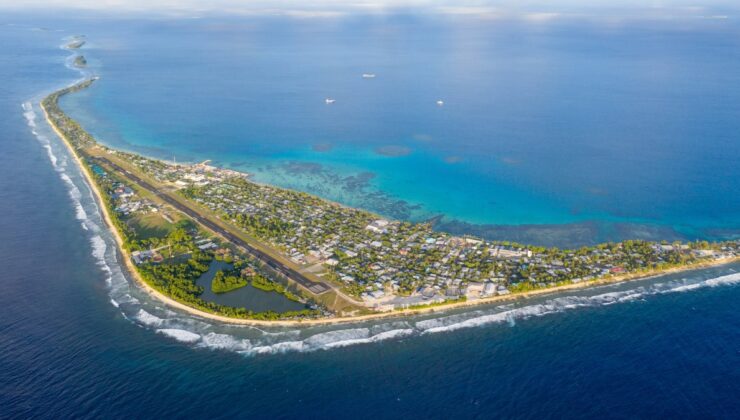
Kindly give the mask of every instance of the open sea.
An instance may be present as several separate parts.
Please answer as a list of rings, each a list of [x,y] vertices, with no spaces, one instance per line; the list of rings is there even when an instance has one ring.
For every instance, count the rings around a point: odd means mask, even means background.
[[[7,13],[0,16],[0,350],[0,418],[141,417],[286,418],[305,417],[416,418],[740,418],[740,263],[511,303],[402,319],[326,327],[263,329],[219,325],[170,310],[134,288],[119,267],[115,245],[77,168],[40,113],[37,102],[47,93],[82,78],[61,46],[70,35],[88,35],[82,52],[101,79],[93,88],[65,100],[64,107],[105,143],[160,158],[193,161],[207,160],[249,172],[259,181],[296,188],[393,217],[418,220],[442,215],[438,228],[548,244],[574,245],[624,237],[673,238],[733,238],[740,227],[740,27],[732,19],[683,22],[639,22],[608,26],[585,22],[530,24],[400,16],[322,20],[277,18],[125,19],[81,14],[77,19]]]

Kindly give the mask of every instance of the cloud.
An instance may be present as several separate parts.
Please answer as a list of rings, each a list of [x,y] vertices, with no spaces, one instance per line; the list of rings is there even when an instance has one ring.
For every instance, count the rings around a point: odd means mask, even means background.
[[[553,20],[558,18],[562,16],[562,13],[550,12],[536,12],[532,13],[528,13],[524,14],[523,19],[532,22],[545,22]]]
[[[442,6],[434,8],[435,11],[442,14],[453,15],[461,15],[494,18],[503,17],[504,13],[499,9],[495,7],[471,6]]]
[[[568,0],[549,1],[544,0],[340,0],[111,0],[0,0],[0,9],[35,10],[72,9],[96,11],[139,13],[144,12],[195,16],[209,14],[259,15],[282,15],[297,18],[334,18],[352,14],[379,14],[410,13],[455,16],[470,16],[485,19],[517,19],[533,23],[542,23],[565,17],[643,17],[678,16],[700,18],[732,18],[740,8],[733,0],[703,0],[698,7],[695,0],[624,0],[618,1]]]

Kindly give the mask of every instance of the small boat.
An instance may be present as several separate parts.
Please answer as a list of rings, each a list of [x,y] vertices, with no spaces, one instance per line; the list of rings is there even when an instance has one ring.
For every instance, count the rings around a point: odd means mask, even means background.
[[[436,103],[438,106],[442,106],[444,105],[444,101],[442,100],[437,100]]]
[[[326,98],[325,101],[326,104],[333,104],[335,101],[335,99],[331,98]]]
[[[362,73],[362,78],[371,79],[369,78],[374,78],[377,76],[373,73],[364,73],[363,75]]]

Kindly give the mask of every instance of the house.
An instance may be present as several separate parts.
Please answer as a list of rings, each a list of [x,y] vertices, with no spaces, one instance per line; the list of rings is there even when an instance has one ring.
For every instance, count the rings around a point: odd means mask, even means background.
[[[210,249],[214,249],[218,247],[217,245],[210,241],[202,245],[199,245],[198,248],[202,251],[204,251]]]
[[[700,249],[698,250],[694,250],[693,252],[697,257],[702,258],[712,257],[715,255],[715,251],[709,249],[703,250],[705,249]]]
[[[491,295],[495,295],[496,293],[496,284],[492,282],[488,282],[484,283],[483,291],[483,295],[489,296]]]
[[[425,299],[429,299],[433,297],[436,293],[436,290],[433,288],[431,287],[427,287],[423,289],[421,293],[423,298]]]
[[[509,249],[502,247],[495,247],[491,249],[492,256],[507,259],[520,258],[524,257],[531,258],[532,256],[532,251],[527,249]]]
[[[375,299],[379,299],[385,296],[385,293],[381,290],[378,290],[368,293],[369,295],[370,296]]]
[[[383,219],[379,219],[374,221],[367,225],[365,229],[371,231],[375,233],[386,233],[387,231],[387,227],[389,223],[389,221]]]
[[[133,251],[131,255],[133,260],[136,265],[140,265],[150,260],[154,256],[155,252],[151,250],[148,250],[144,251]]]
[[[230,256],[231,254],[231,250],[227,248],[220,248],[215,251],[215,255],[222,257]]]
[[[484,288],[484,283],[479,283],[475,282],[477,283],[470,283],[467,287],[465,291],[465,294],[469,297],[476,297],[480,296],[483,292]]]

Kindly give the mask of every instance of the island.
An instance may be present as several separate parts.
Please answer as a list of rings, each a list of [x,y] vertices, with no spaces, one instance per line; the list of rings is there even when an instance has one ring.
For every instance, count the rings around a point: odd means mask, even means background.
[[[87,61],[83,55],[79,55],[77,56],[76,56],[73,62],[73,65],[78,68],[85,68],[87,65]]]
[[[53,93],[40,102],[49,123],[70,149],[101,205],[104,218],[113,231],[132,277],[146,290],[169,305],[203,317],[234,323],[284,325],[350,322],[379,317],[405,315],[527,297],[533,295],[645,277],[662,273],[736,261],[740,255],[740,240],[717,242],[656,242],[632,240],[573,249],[548,248],[504,241],[489,241],[470,236],[456,236],[433,230],[431,224],[392,220],[305,193],[252,182],[248,174],[210,165],[208,161],[189,164],[168,162],[110,148],[96,141],[83,127],[60,109],[59,98],[89,87],[98,78],[92,78]],[[220,267],[207,286],[213,294],[226,295],[250,287],[283,296],[287,300],[304,305],[303,309],[286,311],[255,311],[249,308],[224,305],[203,298],[205,287],[197,281],[213,267]]]
[[[72,50],[79,49],[86,44],[85,37],[82,35],[78,35],[71,37],[67,44],[66,43],[65,48]]]

